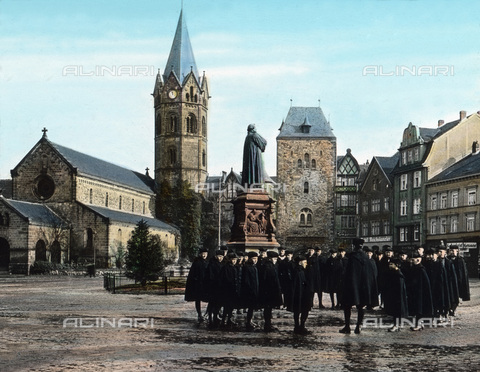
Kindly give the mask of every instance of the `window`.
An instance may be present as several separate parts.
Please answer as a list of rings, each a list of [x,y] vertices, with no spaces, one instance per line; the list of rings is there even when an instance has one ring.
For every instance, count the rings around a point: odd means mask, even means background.
[[[368,201],[364,201],[363,203],[362,201],[362,211],[364,214],[368,214]]]
[[[313,215],[311,210],[307,208],[305,208],[300,211],[300,226],[312,226],[312,217]]]
[[[176,162],[176,150],[172,148],[169,151],[170,161],[170,165],[174,165]]]
[[[447,223],[447,222],[446,218],[441,218],[440,221],[440,232],[441,234],[445,234],[447,231],[447,227],[446,229]]]
[[[145,212],[145,201],[143,201],[143,212],[141,213],[145,214],[146,210]]]
[[[133,198],[132,197],[131,204],[131,211],[134,212],[135,207],[135,203]]]
[[[205,117],[202,117],[202,134],[205,138],[207,135],[207,130],[206,121]]]
[[[187,133],[196,134],[197,132],[197,124],[196,117],[192,114],[191,114],[186,118],[186,122],[187,126],[186,129]]]
[[[311,161],[311,167],[312,169],[316,169],[316,161],[317,160],[313,159]]]
[[[472,190],[468,190],[468,205],[475,205],[476,203],[476,190],[474,189],[470,189]]]
[[[379,180],[375,179],[372,184],[372,190],[374,191],[378,190],[378,181]]]
[[[450,232],[453,233],[459,232],[458,231],[458,217],[456,216],[452,216],[450,220]]]
[[[109,196],[107,191],[106,195],[105,200],[105,206],[108,207]]]
[[[413,162],[413,155],[412,150],[408,150],[408,162],[411,163]]]
[[[122,196],[119,196],[119,208],[121,211],[122,207]]]
[[[364,222],[363,224],[362,222],[362,235],[364,236],[368,236],[369,232],[368,229],[369,231],[368,227],[368,223]]]
[[[436,210],[437,208],[437,197],[436,195],[432,195],[430,199],[431,203],[430,202],[431,206],[431,210]]]
[[[376,200],[372,200],[371,205],[372,203],[371,209],[372,213],[379,212],[380,210],[380,199],[374,199]]]
[[[171,116],[170,114],[170,132],[174,133],[177,132],[178,132],[178,120],[176,116],[177,115],[172,114]]]
[[[420,159],[419,152],[419,148],[415,148],[414,151],[414,159],[415,161],[419,161]]]
[[[405,150],[403,153],[402,151],[402,165],[406,165],[407,163],[407,154]]]
[[[304,193],[308,194],[309,192],[309,184],[308,182],[304,182]]]
[[[402,200],[400,203],[400,215],[402,216],[406,216],[407,214],[407,200]]]
[[[437,223],[436,219],[432,219],[430,222],[430,232],[433,236],[433,234],[437,234]]]
[[[421,199],[419,198],[417,198],[413,200],[413,214],[420,214],[421,210]]]
[[[447,207],[447,195],[446,193],[442,193],[440,196],[440,208],[442,209],[446,209]]]
[[[418,225],[416,225],[415,224],[413,233],[414,235],[414,241],[419,241],[420,239],[420,229]]]
[[[413,179],[414,184],[413,187],[417,188],[421,186],[421,171],[415,171],[414,174],[414,181]]]
[[[308,153],[305,153],[304,157],[305,161],[305,167],[308,168],[309,168],[310,164],[310,158]]]
[[[475,215],[467,215],[466,218],[466,231],[470,232],[475,230]]]
[[[161,115],[159,112],[156,116],[156,123],[155,121],[156,127],[156,134],[159,135],[161,134]]]
[[[94,189],[90,188],[89,193],[89,203],[92,204],[93,202],[93,190]]]
[[[372,221],[371,224],[371,234],[372,236],[376,236],[380,235],[380,222],[378,221]]]
[[[386,220],[384,220],[383,223],[383,234],[385,235],[389,235],[391,233],[390,226],[390,221]]]
[[[384,200],[384,209],[385,211],[389,211],[390,209],[390,202],[389,197],[386,197]]]
[[[400,178],[400,190],[407,190],[408,174],[402,174]]]
[[[454,207],[452,208],[458,207],[458,191],[453,191],[451,194],[451,207]]]
[[[205,167],[206,165],[206,153],[204,149],[202,152],[202,166]]]
[[[400,242],[403,242],[407,241],[407,229],[405,227],[401,227],[399,230],[399,238]]]
[[[297,163],[297,167],[300,168],[302,168],[302,160],[300,159],[298,159]]]

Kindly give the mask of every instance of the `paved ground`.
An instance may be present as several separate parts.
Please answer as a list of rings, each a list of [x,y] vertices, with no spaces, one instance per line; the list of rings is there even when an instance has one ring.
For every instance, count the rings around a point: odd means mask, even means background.
[[[280,332],[266,334],[262,332],[245,333],[241,330],[231,331],[212,331],[197,325],[192,303],[184,303],[182,295],[164,296],[111,294],[104,291],[102,278],[39,276],[0,278],[0,371],[198,371],[407,371],[480,371],[480,328],[478,318],[480,311],[480,282],[476,280],[471,282],[472,300],[461,304],[453,326],[432,328],[419,332],[411,332],[407,327],[397,334],[378,328],[367,328],[359,335],[345,335],[338,333],[342,320],[342,312],[333,310],[314,310],[306,324],[313,334],[306,336],[294,336],[291,313],[276,311],[274,322]],[[381,319],[379,311],[368,314],[372,322]],[[238,316],[238,321],[243,323],[243,316]]]

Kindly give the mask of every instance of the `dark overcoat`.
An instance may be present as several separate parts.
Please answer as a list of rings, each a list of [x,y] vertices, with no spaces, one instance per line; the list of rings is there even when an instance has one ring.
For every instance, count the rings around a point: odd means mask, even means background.
[[[338,289],[338,284],[340,280],[343,270],[341,261],[335,257],[331,256],[327,258],[325,265],[325,282],[324,291],[328,293],[336,293]]]
[[[385,278],[387,281],[382,295],[384,300],[384,309],[387,314],[396,318],[404,318],[408,317],[408,311],[407,292],[405,278],[400,269],[396,270],[390,269],[385,274]]]
[[[291,301],[292,292],[293,278],[294,264],[292,260],[283,259],[285,260],[278,261],[278,269],[279,279],[284,300],[284,305],[288,307],[288,306]]]
[[[277,271],[277,267],[268,259],[264,261],[260,274],[259,283],[260,303],[262,307],[270,307],[274,308],[282,305],[282,297],[280,284]]]
[[[212,301],[217,302],[219,301],[221,296],[220,279],[220,272],[223,265],[222,263],[218,261],[214,256],[209,261],[206,272],[205,279],[205,285],[204,287],[206,295],[207,301],[210,302]]]
[[[239,297],[239,292],[238,271],[237,267],[230,262],[226,262],[222,267],[219,274],[219,282],[221,294],[220,299],[220,304],[226,307],[234,307],[238,305]]]
[[[343,280],[344,285],[342,303],[346,306],[361,305],[374,307],[378,305],[378,295],[375,283],[374,272],[367,256],[362,250],[354,250],[349,256]]]
[[[423,317],[431,317],[434,315],[433,310],[433,302],[429,278],[426,269],[422,264],[420,264],[411,266],[406,277],[406,281],[408,305],[409,314],[412,316]]]
[[[434,261],[432,260],[426,259],[424,265],[426,269],[430,282],[431,290],[432,294],[433,308],[436,313],[450,309],[450,296],[448,286],[446,270],[439,260]]]
[[[208,261],[201,257],[197,257],[193,262],[187,277],[186,285],[185,290],[185,300],[188,301],[207,301],[206,291],[204,287],[205,285],[205,276],[207,271]]]
[[[292,298],[291,303],[287,306],[287,310],[296,313],[306,313],[310,310],[312,306],[311,301],[312,293],[308,281],[305,270],[301,265],[297,265],[294,270],[294,274],[292,286]]]
[[[448,288],[450,299],[450,305],[449,309],[456,307],[459,303],[459,293],[457,277],[455,268],[452,261],[448,258],[444,258],[444,265],[446,270],[447,276]]]
[[[307,258],[307,264],[306,273],[309,284],[313,293],[320,293],[322,290],[322,288],[320,266],[318,262],[319,257],[315,254]]]
[[[242,270],[241,285],[240,289],[241,307],[246,308],[258,309],[259,293],[259,283],[258,270],[256,266],[251,261],[247,261],[243,267]]]
[[[456,271],[458,284],[459,293],[459,297],[464,301],[470,301],[470,291],[469,284],[468,271],[465,260],[461,257],[457,256],[450,257]]]

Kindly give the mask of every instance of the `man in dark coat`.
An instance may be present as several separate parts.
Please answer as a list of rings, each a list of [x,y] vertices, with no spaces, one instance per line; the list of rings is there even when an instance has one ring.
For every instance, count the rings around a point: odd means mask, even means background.
[[[448,288],[447,276],[445,267],[441,263],[435,250],[431,248],[426,251],[424,267],[425,266],[430,282],[434,312],[434,316],[438,317],[442,320],[446,316],[447,312],[450,307],[450,296]]]
[[[318,294],[319,302],[319,308],[324,310],[325,306],[323,304],[323,292],[325,292],[325,274],[326,256],[322,254],[322,249],[319,245],[315,250],[317,257],[317,264],[318,266],[320,286]]]
[[[433,318],[433,303],[429,278],[425,268],[421,263],[422,259],[419,253],[415,251],[412,255],[411,261],[412,265],[405,275],[406,279],[406,283],[409,314],[415,318],[415,326],[410,328],[413,331],[418,331],[424,328],[419,322],[419,319],[424,318]]]
[[[447,256],[446,247],[442,245],[437,249],[438,255],[438,260],[440,261],[446,272],[447,281],[450,300],[449,306],[445,315],[453,315],[455,310],[459,303],[459,295],[457,277],[455,269],[453,264],[451,260]]]
[[[393,249],[389,246],[385,246],[382,258],[379,261],[377,266],[378,270],[377,278],[378,280],[378,289],[380,294],[381,300],[381,306],[384,302],[384,298],[385,287],[387,283],[385,276],[387,275],[389,268],[389,264],[393,256]]]
[[[364,250],[367,256],[372,267],[372,269],[374,273],[374,286],[376,289],[377,294],[378,292],[378,273],[377,264],[374,259],[373,256],[373,252],[372,248],[368,247],[367,246]],[[368,307],[367,305],[367,310],[373,310],[373,307],[369,305]]]
[[[387,271],[384,277],[387,282],[384,293],[384,308],[386,313],[394,318],[394,325],[387,331],[391,332],[400,331],[401,318],[406,318],[408,314],[407,289],[406,288],[405,277],[400,269],[401,263],[400,259],[395,258],[390,260],[388,273]]]
[[[342,273],[342,269],[341,262],[337,258],[337,252],[332,249],[329,251],[330,255],[326,260],[325,267],[325,284],[324,288],[325,292],[329,293],[331,301],[331,308],[334,309],[335,307],[335,301],[334,297],[337,292],[339,277]],[[338,301],[338,293],[337,295],[337,303]]]
[[[245,185],[249,186],[253,184],[260,184],[264,183],[265,178],[268,177],[264,169],[262,154],[265,150],[267,143],[265,139],[256,132],[255,124],[250,124],[247,128],[247,135],[244,144],[242,178],[242,186],[245,187]]]
[[[207,311],[209,320],[209,327],[214,328],[219,327],[220,321],[218,317],[221,305],[221,296],[220,273],[224,256],[224,252],[221,250],[217,250],[214,257],[210,258],[207,268],[205,279],[205,288],[208,301]]]
[[[455,268],[457,276],[458,285],[459,293],[459,297],[464,301],[470,301],[470,293],[468,271],[467,266],[464,258],[459,255],[459,250],[458,246],[454,245],[451,248],[451,253],[450,258]]]
[[[311,299],[310,286],[306,274],[307,260],[305,256],[300,255],[295,258],[295,265],[293,274],[292,295],[292,300],[286,310],[293,312],[294,316],[294,333],[305,335],[310,333],[305,327],[306,320],[311,309]]]
[[[343,300],[345,323],[345,327],[340,330],[340,333],[350,334],[350,326],[351,310],[352,306],[356,306],[358,312],[358,316],[355,331],[356,335],[361,332],[361,325],[363,321],[364,311],[364,306],[371,306],[373,307],[378,305],[378,294],[374,285],[374,273],[366,255],[362,249],[364,240],[359,238],[353,238],[353,250],[349,256],[347,265],[344,276],[344,291]]]
[[[285,259],[277,261],[279,279],[281,287],[283,298],[284,306],[288,307],[291,300],[291,296],[294,264],[293,259],[293,251],[289,250],[286,250]]]
[[[240,294],[242,307],[247,308],[246,329],[248,331],[254,331],[255,326],[252,322],[254,310],[258,309],[259,305],[259,281],[257,265],[258,255],[256,252],[248,252],[247,254],[248,258],[242,269],[241,286],[241,292]]]
[[[323,306],[321,298],[322,292],[320,267],[318,261],[318,257],[315,252],[315,248],[309,248],[307,252],[307,266],[306,270],[307,280],[311,288],[311,297],[312,305],[313,307],[315,293],[317,293],[319,300],[319,305]]]
[[[197,313],[198,321],[203,323],[204,319],[202,314],[201,305],[201,301],[207,301],[206,295],[204,287],[205,283],[205,277],[207,269],[208,263],[207,258],[208,254],[208,250],[204,248],[201,248],[198,255],[192,264],[188,274],[186,283],[185,292],[185,301],[195,301],[195,306]]]
[[[237,324],[232,320],[233,310],[239,303],[239,289],[240,287],[238,279],[238,270],[236,266],[238,256],[233,252],[229,252],[226,257],[225,262],[222,267],[219,274],[219,281],[221,294],[220,299],[220,304],[223,308],[222,326],[234,326]]]
[[[348,258],[346,254],[346,250],[343,248],[339,248],[337,258],[340,264],[341,269],[338,274],[339,274],[337,278],[337,309],[343,309],[343,302],[344,282],[344,278],[345,272],[348,262]]]
[[[260,273],[259,282],[260,302],[264,309],[264,332],[271,332],[276,330],[272,325],[272,309],[282,305],[282,299],[280,282],[279,281],[276,263],[278,257],[278,253],[274,251],[267,251],[267,259],[264,261],[262,269]]]

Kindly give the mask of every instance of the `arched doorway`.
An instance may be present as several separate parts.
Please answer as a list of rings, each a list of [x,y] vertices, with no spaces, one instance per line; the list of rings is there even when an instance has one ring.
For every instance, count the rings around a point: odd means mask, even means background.
[[[0,238],[0,271],[3,271],[8,270],[10,262],[10,246],[7,240],[3,238]]]
[[[61,248],[60,243],[56,240],[52,243],[51,250],[51,262],[54,263],[61,263]]]
[[[46,245],[44,241],[42,240],[38,240],[40,241],[37,241],[35,249],[35,261],[47,261],[46,254]]]

